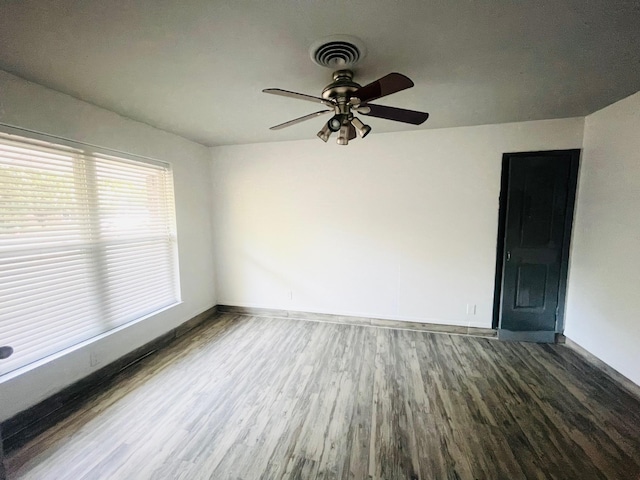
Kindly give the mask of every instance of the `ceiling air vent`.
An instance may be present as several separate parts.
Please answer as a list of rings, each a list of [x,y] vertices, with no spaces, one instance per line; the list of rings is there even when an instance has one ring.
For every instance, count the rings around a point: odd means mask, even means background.
[[[316,64],[333,69],[353,68],[358,62],[364,58],[366,54],[366,50],[362,41],[357,38],[345,35],[335,35],[318,40],[309,48],[311,58]]]

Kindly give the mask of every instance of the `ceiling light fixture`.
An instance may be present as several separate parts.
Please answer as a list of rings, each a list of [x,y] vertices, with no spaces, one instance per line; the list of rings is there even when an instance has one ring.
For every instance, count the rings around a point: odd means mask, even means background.
[[[333,132],[338,132],[341,128],[344,122],[343,117],[345,116],[341,114],[335,114],[327,123],[328,128]]]
[[[360,121],[357,117],[353,117],[352,122],[353,125],[360,136],[362,138],[366,137],[370,132],[371,131],[371,127],[367,125]]]
[[[348,122],[344,122],[340,129],[339,135],[337,139],[337,143],[340,145],[348,145],[350,123]]]
[[[328,123],[324,124],[323,128],[317,133],[317,136],[326,143],[333,132],[332,131],[329,127]]]

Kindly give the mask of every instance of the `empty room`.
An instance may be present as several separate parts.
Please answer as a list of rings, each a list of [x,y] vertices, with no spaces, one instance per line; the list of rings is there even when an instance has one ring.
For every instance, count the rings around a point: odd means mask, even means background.
[[[640,4],[637,0],[445,1],[163,0],[8,0],[0,3],[0,480],[30,479],[401,480],[640,479]]]

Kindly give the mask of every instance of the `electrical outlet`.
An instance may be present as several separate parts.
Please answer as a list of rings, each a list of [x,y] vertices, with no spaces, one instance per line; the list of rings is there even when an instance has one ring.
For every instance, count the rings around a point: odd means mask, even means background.
[[[466,309],[466,314],[469,315],[476,315],[477,309],[477,305],[475,304],[467,304]]]
[[[96,352],[91,352],[90,355],[90,366],[93,367],[97,366],[98,362],[98,357]]]
[[[293,299],[293,292],[294,291],[290,290],[288,292],[288,297],[291,302]]]

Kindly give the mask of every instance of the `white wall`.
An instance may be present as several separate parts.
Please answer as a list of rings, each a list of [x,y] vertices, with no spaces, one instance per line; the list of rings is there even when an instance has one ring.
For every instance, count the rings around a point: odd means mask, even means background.
[[[183,303],[135,325],[15,378],[0,377],[0,420],[4,420],[106,364],[177,326],[197,314],[215,305],[210,206],[211,202],[210,155],[208,148],[141,123],[135,122],[81,101],[45,88],[0,71],[0,122],[87,143],[150,157],[170,162],[173,166],[177,216],[181,290]],[[94,369],[88,365],[91,352],[96,353],[99,363]]]
[[[582,146],[583,118],[521,123],[371,135],[346,147],[336,145],[333,138],[327,145],[314,138],[309,140],[212,148],[214,237],[218,303],[223,304],[378,317],[458,325],[491,326],[502,153],[507,152],[578,148]],[[476,315],[467,314],[467,304],[476,305]]]
[[[634,95],[607,107],[587,117],[585,121],[584,144],[574,226],[568,292],[565,334],[570,338],[640,386],[640,102],[640,91]]]

